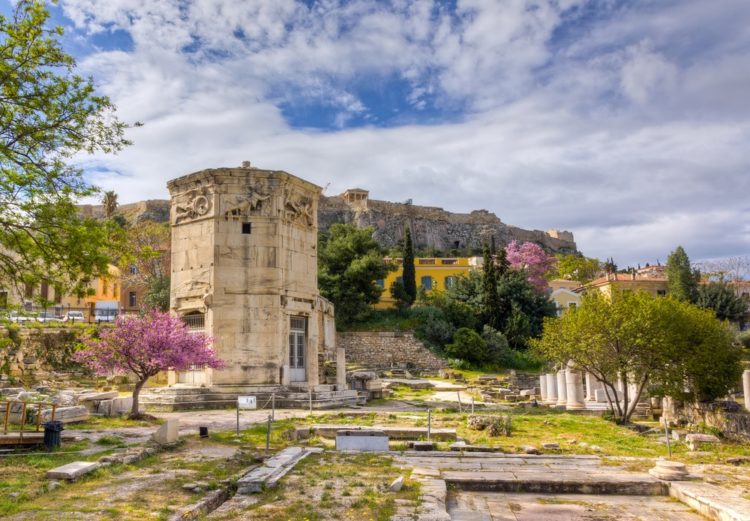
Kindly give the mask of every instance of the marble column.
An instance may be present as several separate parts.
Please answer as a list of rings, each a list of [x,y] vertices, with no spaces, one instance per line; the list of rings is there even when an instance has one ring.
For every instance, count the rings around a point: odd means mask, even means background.
[[[566,378],[567,399],[566,410],[580,410],[585,409],[583,393],[583,386],[581,373],[570,366],[565,370]]]
[[[545,374],[541,374],[539,378],[540,399],[543,403],[546,402],[547,398],[547,393],[546,376]]]
[[[592,374],[586,371],[585,376],[586,395],[585,400],[588,401],[595,401],[595,389],[594,382],[595,380]]]
[[[557,390],[557,384],[556,375],[553,373],[549,373],[545,375],[546,379],[547,397],[546,403],[550,405],[556,405],[558,395]]]
[[[556,406],[567,406],[567,396],[566,373],[566,369],[560,369],[557,373],[556,377],[557,383],[557,390],[558,392]]]
[[[750,369],[743,371],[743,388],[744,400],[745,408],[750,412]]]

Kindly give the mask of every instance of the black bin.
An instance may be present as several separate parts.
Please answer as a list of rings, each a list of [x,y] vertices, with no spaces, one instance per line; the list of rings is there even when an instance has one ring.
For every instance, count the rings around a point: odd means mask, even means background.
[[[51,421],[44,423],[44,444],[47,449],[52,449],[61,446],[61,432],[64,430],[62,421]]]
[[[207,438],[209,434],[208,433],[208,427],[206,426],[199,426],[199,434],[200,438]]]

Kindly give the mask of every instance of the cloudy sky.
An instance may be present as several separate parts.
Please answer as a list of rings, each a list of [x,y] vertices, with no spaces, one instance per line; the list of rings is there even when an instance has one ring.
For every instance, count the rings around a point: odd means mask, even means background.
[[[526,228],[571,230],[585,255],[614,258],[621,265],[662,261],[680,243],[693,259],[750,254],[750,0],[492,0],[420,1],[330,0],[61,0],[54,19],[68,28],[64,46],[78,58],[79,65],[118,106],[121,119],[145,124],[128,132],[136,144],[118,156],[80,158],[91,178],[101,187],[118,191],[121,202],[167,197],[166,180],[208,167],[235,166],[248,159],[256,166],[285,170],[325,187],[328,195],[356,186],[369,189],[373,198],[437,206],[460,212],[483,208],[494,212],[505,222]]]

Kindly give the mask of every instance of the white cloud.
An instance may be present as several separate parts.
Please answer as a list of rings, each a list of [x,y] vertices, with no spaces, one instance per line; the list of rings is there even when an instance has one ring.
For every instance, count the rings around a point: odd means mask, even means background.
[[[589,1],[523,0],[507,2],[460,0],[454,13],[442,2],[388,2],[322,0],[311,6],[289,0],[230,1],[62,0],[63,10],[87,34],[121,28],[133,37],[133,51],[94,52],[79,64],[113,99],[125,121],[143,121],[146,126],[129,131],[136,144],[118,156],[85,158],[86,164],[99,168],[95,180],[105,188],[118,190],[121,202],[166,197],[166,180],[203,168],[236,165],[247,159],[262,167],[284,169],[324,186],[330,182],[329,195],[355,185],[370,189],[372,197],[444,207],[459,212],[485,207],[513,225],[543,229],[555,227],[573,230],[584,253],[632,264],[662,258],[680,242],[694,258],[750,253],[747,195],[750,184],[750,111],[744,94],[750,90],[750,36],[744,28],[750,20],[747,1],[724,0],[733,12],[696,0],[626,3]],[[359,95],[356,87],[386,85],[395,76],[409,85],[403,101],[430,116],[432,103],[440,109],[467,108],[461,117],[449,123],[346,129],[352,117],[376,119],[375,108]],[[279,108],[304,98],[335,109],[340,131],[292,129]]]

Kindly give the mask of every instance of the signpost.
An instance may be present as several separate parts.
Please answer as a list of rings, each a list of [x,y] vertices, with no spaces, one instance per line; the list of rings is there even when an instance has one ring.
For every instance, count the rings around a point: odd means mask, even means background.
[[[239,436],[240,434],[239,420],[240,416],[240,409],[247,410],[253,410],[257,409],[257,400],[256,396],[238,396],[237,401],[236,426],[236,435]]]

